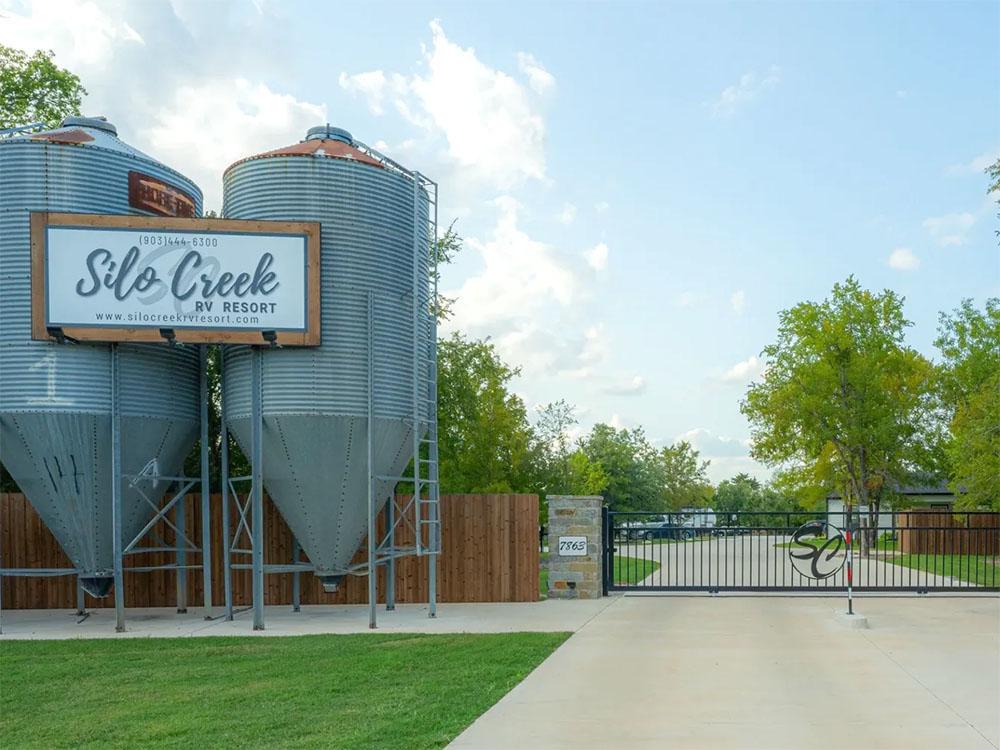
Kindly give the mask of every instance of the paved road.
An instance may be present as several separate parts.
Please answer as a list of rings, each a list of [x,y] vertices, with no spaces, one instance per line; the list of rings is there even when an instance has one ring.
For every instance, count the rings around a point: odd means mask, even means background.
[[[834,576],[818,583],[802,576],[792,566],[788,548],[775,545],[789,542],[789,536],[742,535],[710,538],[682,543],[668,542],[631,542],[619,545],[617,554],[636,559],[655,562],[660,566],[656,571],[644,578],[642,566],[630,567],[631,563],[622,563],[628,582],[646,586],[808,586],[820,589],[846,585],[846,571],[842,570]],[[945,586],[977,587],[967,581],[891,564],[892,553],[879,553],[879,557],[862,557],[855,551],[853,558],[855,584],[861,586],[922,586],[930,588]]]
[[[866,598],[858,604],[872,626],[867,630],[848,629],[835,618],[835,601],[813,597],[621,597],[581,629],[536,670],[454,741],[452,749],[574,750],[647,748],[796,750],[812,746],[894,750],[995,750],[1000,744],[1000,599],[981,595],[973,597]]]

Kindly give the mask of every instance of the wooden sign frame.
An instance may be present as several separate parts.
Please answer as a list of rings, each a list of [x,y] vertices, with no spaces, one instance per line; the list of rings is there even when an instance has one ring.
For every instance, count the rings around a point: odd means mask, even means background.
[[[47,227],[69,227],[172,231],[199,233],[260,234],[302,236],[306,237],[306,331],[275,330],[271,339],[265,338],[266,330],[200,327],[196,328],[171,327],[173,341],[200,344],[248,344],[267,345],[273,343],[283,346],[318,346],[321,342],[320,319],[320,223],[314,222],[246,220],[203,218],[183,218],[44,212],[31,212],[30,217],[31,241],[31,310],[33,339],[51,341],[61,336],[82,341],[163,343],[165,339],[160,326],[135,326],[61,327],[58,336],[50,332],[46,316],[46,279]]]

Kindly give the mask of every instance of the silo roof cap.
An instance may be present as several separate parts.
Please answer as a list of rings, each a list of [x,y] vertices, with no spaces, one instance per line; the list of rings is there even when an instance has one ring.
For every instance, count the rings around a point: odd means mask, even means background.
[[[72,116],[64,118],[60,126],[61,128],[76,127],[82,127],[100,130],[111,134],[117,136],[117,128],[103,116],[93,117]]]
[[[383,169],[385,165],[365,151],[355,146],[352,136],[348,131],[327,125],[310,128],[307,132],[306,139],[298,143],[277,149],[246,157],[233,163],[225,170],[224,175],[236,166],[252,160],[281,157],[308,156],[322,158],[331,158],[351,161]]]
[[[343,129],[327,125],[312,127],[307,131],[305,140],[336,140],[353,145],[353,138],[350,132]]]

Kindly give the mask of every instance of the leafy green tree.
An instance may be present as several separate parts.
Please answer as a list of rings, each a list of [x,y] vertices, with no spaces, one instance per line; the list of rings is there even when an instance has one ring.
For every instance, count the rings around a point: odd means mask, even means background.
[[[984,310],[978,310],[968,298],[951,314],[941,313],[938,337],[934,343],[943,355],[939,370],[939,389],[942,402],[949,416],[949,436],[944,442],[944,450],[950,470],[950,485],[959,506],[1000,509],[1000,298],[987,299]]]
[[[747,473],[740,473],[734,477],[723,481],[716,487],[713,499],[713,509],[719,514],[724,514],[753,511],[759,509],[759,494],[762,488],[761,482]]]
[[[592,496],[601,494],[609,482],[609,478],[601,465],[590,460],[582,450],[578,449],[572,452],[568,459],[568,469],[565,489],[559,491],[564,494]]]
[[[678,509],[689,507],[703,507],[709,502],[713,491],[706,473],[710,461],[699,461],[699,453],[685,440],[660,449],[658,466],[663,488],[664,504],[667,508]]]
[[[532,429],[530,466],[533,479],[529,490],[540,494],[540,516],[543,523],[547,517],[547,496],[559,494],[578,495],[593,495],[601,493],[608,480],[602,467],[588,458],[579,448],[574,446],[570,432],[577,423],[573,407],[562,399],[539,408],[537,417]]]
[[[64,117],[80,114],[81,99],[87,92],[76,75],[65,69],[58,67],[53,61],[54,53],[43,51],[30,55],[20,50],[0,45],[0,129],[41,122],[50,127],[57,127]]]
[[[599,423],[580,442],[580,450],[592,464],[599,465],[607,477],[602,493],[607,503],[613,510],[626,511],[646,511],[655,512],[665,510],[665,498],[658,465],[658,452],[648,441],[641,427],[632,429],[617,429],[607,424]]]
[[[988,194],[996,195],[996,201],[1000,206],[1000,159],[998,159],[985,170],[990,179],[990,183],[987,192]],[[995,232],[998,238],[1000,238],[1000,227]],[[1000,220],[1000,211],[997,216]]]
[[[711,488],[705,473],[708,463],[699,461],[699,454],[689,443],[681,442],[658,450],[648,441],[642,428],[618,429],[606,424],[598,424],[578,443],[582,455],[576,460],[582,463],[585,457],[593,467],[600,467],[600,474],[593,472],[593,488],[603,473],[603,486],[591,491],[602,496],[613,510],[657,513],[684,507],[705,505],[711,494]]]
[[[712,500],[712,506],[716,513],[724,520],[727,515],[738,513],[742,515],[732,517],[739,526],[778,526],[799,525],[807,520],[794,498],[774,487],[763,483],[746,473],[741,473],[732,478],[722,481],[715,490]],[[769,516],[764,513],[785,513],[785,516]]]
[[[932,365],[903,341],[908,322],[903,315],[903,299],[889,289],[877,294],[863,289],[853,276],[834,286],[831,297],[819,303],[804,302],[780,313],[777,341],[763,350],[767,365],[763,378],[750,386],[740,408],[752,425],[752,455],[760,461],[786,470],[786,477],[813,488],[837,487],[851,505],[868,505],[873,529],[881,500],[920,469],[926,469],[930,456],[925,426],[934,421],[931,407]]]
[[[445,232],[432,247],[431,251],[432,259],[435,263],[433,281],[434,285],[439,286],[442,266],[450,264],[463,247],[463,239],[455,229],[455,220],[453,220]],[[450,318],[455,299],[446,296],[439,291],[431,304],[431,313],[437,317],[439,323]]]
[[[509,390],[509,383],[520,371],[505,364],[489,341],[470,340],[457,333],[438,343],[438,427],[441,492],[507,492],[522,491],[531,484],[531,453],[532,433],[523,401]]]

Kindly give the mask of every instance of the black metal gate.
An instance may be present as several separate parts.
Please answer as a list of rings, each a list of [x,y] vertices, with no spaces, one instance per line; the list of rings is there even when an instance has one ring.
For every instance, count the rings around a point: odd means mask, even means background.
[[[950,511],[885,512],[870,526],[867,516],[784,512],[718,513],[706,510],[663,514],[605,511],[605,591],[655,592],[674,591],[846,591],[850,568],[855,591],[1000,591],[1000,514],[985,512],[954,513]]]

